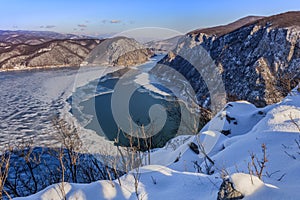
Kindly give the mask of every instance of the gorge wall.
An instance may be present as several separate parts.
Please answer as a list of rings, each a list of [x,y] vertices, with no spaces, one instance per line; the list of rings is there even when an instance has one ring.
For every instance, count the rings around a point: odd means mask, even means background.
[[[197,96],[199,104],[203,106],[209,107],[209,92],[203,79],[192,64],[198,58],[205,60],[204,56],[208,55],[214,62],[216,68],[216,72],[221,76],[224,84],[228,101],[235,100],[246,100],[258,106],[263,106],[280,101],[289,91],[289,89],[299,82],[300,76],[300,12],[289,12],[283,14],[262,18],[251,17],[225,26],[221,26],[213,28],[197,30],[189,33],[177,43],[177,47],[161,60],[151,72],[154,75],[163,83],[167,83],[166,78],[172,76],[171,71],[163,69],[163,65],[168,66],[180,73],[187,79],[192,86]],[[209,73],[210,67],[204,65],[200,67],[203,73]],[[178,82],[174,87],[180,87]]]

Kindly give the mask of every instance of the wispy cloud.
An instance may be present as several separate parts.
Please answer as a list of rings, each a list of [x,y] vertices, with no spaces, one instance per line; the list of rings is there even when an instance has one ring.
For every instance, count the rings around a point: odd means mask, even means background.
[[[117,23],[121,23],[121,20],[112,20],[109,22],[114,24]]]
[[[82,28],[86,28],[88,26],[84,24],[78,24],[77,26]]]
[[[51,29],[57,27],[54,25],[49,25],[43,26],[44,25],[40,26],[40,28]]]
[[[57,26],[53,25],[48,25],[44,27],[47,29],[55,28]]]

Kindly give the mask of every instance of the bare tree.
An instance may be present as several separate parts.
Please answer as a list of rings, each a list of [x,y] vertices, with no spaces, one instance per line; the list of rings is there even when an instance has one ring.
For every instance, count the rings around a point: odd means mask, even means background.
[[[62,198],[65,200],[66,200],[65,184],[65,172],[66,170],[64,164],[64,150],[61,148],[60,148],[58,156],[59,161],[60,165],[60,169],[57,169],[61,171],[61,182],[58,186],[60,191],[61,191],[62,195]]]
[[[74,126],[69,124],[65,121],[64,120],[55,118],[54,120],[53,118],[53,124],[56,129],[57,133],[56,134],[57,139],[61,142],[62,148],[63,149],[65,149],[64,153],[68,155],[62,157],[68,161],[64,162],[68,165],[66,166],[70,172],[72,177],[72,182],[77,183],[78,181],[77,169],[79,162],[79,153],[82,149],[82,142],[79,136],[79,134],[77,130]]]
[[[4,193],[8,196],[9,196],[6,191],[4,187],[7,179],[10,167],[10,154],[9,152],[7,153],[3,153],[0,157],[0,199],[3,199],[3,193]]]

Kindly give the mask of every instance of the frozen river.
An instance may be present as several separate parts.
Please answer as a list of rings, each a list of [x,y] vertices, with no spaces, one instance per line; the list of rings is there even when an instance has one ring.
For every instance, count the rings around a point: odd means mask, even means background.
[[[58,114],[64,118],[71,121],[80,127],[80,131],[86,132],[84,138],[89,143],[95,143],[95,131],[98,132],[94,125],[96,118],[99,120],[99,116],[93,116],[88,112],[89,108],[87,106],[93,97],[98,103],[96,105],[99,110],[104,108],[101,102],[105,96],[101,96],[103,91],[89,91],[88,88],[98,79],[103,76],[121,68],[93,67],[75,67],[73,68],[47,69],[24,71],[2,72],[0,74],[0,143],[2,148],[7,144],[12,145],[24,141],[31,141],[38,146],[44,146],[53,145],[57,143],[53,135],[53,129],[51,120]],[[69,111],[74,108],[66,101],[74,94],[78,94],[83,87],[85,93],[80,94],[84,96],[78,103],[83,106],[81,119],[74,117]],[[134,68],[141,70],[139,75],[135,81],[137,84],[142,82],[149,81],[146,72],[154,66],[159,57],[145,64]],[[142,103],[145,103],[145,91],[135,95],[142,95],[140,98],[144,99]],[[152,85],[147,84],[148,89],[155,90]],[[147,92],[148,97],[152,97]],[[136,108],[134,111],[138,115]]]

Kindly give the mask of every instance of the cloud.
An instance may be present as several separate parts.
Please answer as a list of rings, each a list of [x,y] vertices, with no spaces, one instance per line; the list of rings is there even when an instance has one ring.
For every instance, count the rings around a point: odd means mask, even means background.
[[[84,24],[78,24],[77,26],[82,28],[86,28],[88,26]]]
[[[55,28],[57,26],[53,25],[48,25],[44,27],[47,29]]]
[[[54,25],[49,25],[43,26],[43,25],[38,28],[40,28],[51,29],[57,27]]]
[[[111,20],[103,19],[101,22],[104,24],[110,23],[113,24],[118,24],[122,22],[123,21],[115,19]]]
[[[110,23],[121,23],[121,20],[111,20]]]

